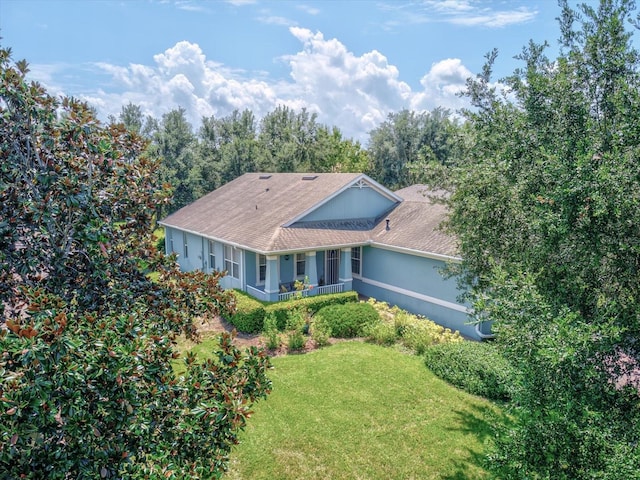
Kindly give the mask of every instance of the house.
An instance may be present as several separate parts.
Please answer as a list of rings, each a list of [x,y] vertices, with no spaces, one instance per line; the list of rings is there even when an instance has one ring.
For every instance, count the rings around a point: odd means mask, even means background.
[[[457,302],[459,293],[455,280],[443,278],[439,270],[448,262],[459,262],[455,239],[446,235],[437,228],[446,213],[444,205],[432,203],[425,195],[425,188],[418,185],[392,192],[364,174],[348,173],[246,173],[160,221],[165,230],[166,252],[177,252],[180,266],[185,271],[200,269],[204,271],[224,270],[228,273],[221,281],[222,287],[240,289],[261,300],[272,301],[285,300],[294,294],[295,281],[305,281],[305,295],[338,292],[352,290],[427,317],[440,324],[473,338],[482,338],[481,329],[467,323],[468,306]]]

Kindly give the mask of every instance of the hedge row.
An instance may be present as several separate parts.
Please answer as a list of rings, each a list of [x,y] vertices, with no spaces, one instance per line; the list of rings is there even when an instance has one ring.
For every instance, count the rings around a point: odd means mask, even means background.
[[[278,329],[284,331],[290,311],[302,307],[311,314],[315,314],[319,310],[325,306],[358,302],[358,294],[354,291],[350,291],[341,293],[312,296],[280,302],[262,302],[239,290],[233,290],[236,298],[236,313],[228,319],[238,331],[246,333],[260,333],[263,329],[265,316],[269,313],[273,313],[276,317]]]
[[[493,400],[508,401],[512,398],[517,381],[515,370],[510,364],[491,343],[471,341],[435,345],[426,349],[424,356],[426,366],[435,374],[446,381],[472,394],[479,395]]]

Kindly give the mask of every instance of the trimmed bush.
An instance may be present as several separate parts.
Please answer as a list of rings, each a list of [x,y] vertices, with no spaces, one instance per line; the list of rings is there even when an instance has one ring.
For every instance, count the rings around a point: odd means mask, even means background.
[[[492,344],[472,341],[462,341],[464,342],[441,344],[427,348],[424,356],[426,365],[434,374],[448,382],[472,394],[479,395],[492,400],[509,401],[512,397],[516,383],[516,374],[514,369]]]
[[[331,335],[331,330],[329,326],[322,322],[314,322],[311,326],[311,334],[312,338],[318,347],[322,347],[329,344],[329,339]]]
[[[234,290],[234,295],[236,299],[236,313],[229,318],[229,322],[235,326],[238,331],[246,333],[258,333],[263,330],[265,315],[265,308],[263,304],[244,292]]]
[[[276,317],[279,330],[284,331],[286,327],[287,320],[292,311],[300,307],[307,311],[309,315],[313,315],[324,307],[331,305],[340,305],[348,303],[354,303],[358,302],[358,294],[354,291],[349,291],[341,293],[313,296],[296,299],[296,298],[287,301],[271,303],[264,308],[267,313],[273,313]]]
[[[368,303],[362,302],[339,305],[332,305],[324,307],[316,313],[315,318],[317,322],[330,328],[331,336],[342,338],[351,338],[365,335],[367,330],[380,321],[379,315],[375,308]]]

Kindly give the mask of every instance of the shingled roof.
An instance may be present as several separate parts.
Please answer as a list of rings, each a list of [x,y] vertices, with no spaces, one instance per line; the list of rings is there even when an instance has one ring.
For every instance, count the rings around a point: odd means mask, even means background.
[[[248,173],[226,184],[165,218],[159,224],[200,235],[206,238],[263,253],[274,253],[336,248],[374,243],[384,247],[405,249],[455,257],[455,241],[436,229],[446,213],[443,205],[433,204],[419,191],[425,187],[416,186],[393,193],[387,190],[365,175],[354,173]],[[404,198],[390,211],[375,219],[356,219],[340,221],[292,222],[362,179],[397,201]],[[391,226],[390,230],[385,230],[387,217]]]
[[[433,197],[441,197],[447,194],[441,191],[437,192],[429,190],[423,185],[414,185],[394,192],[403,199],[403,202],[387,215],[389,229],[386,222],[380,222],[371,233],[371,241],[377,246],[416,251],[414,252],[430,253],[446,257],[459,258],[456,238],[446,234],[439,228],[441,223],[446,219],[447,213],[446,205],[433,201]]]

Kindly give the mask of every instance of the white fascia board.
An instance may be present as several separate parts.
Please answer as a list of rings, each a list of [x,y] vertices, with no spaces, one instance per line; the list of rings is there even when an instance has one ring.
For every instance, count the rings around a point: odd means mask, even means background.
[[[245,250],[266,254],[267,253],[260,252],[252,248],[242,244],[230,241],[228,239],[224,239],[216,237],[206,235],[201,232],[199,232],[187,229],[166,224],[161,224],[165,227],[171,228],[180,231],[192,234],[203,238],[207,240],[212,240],[216,242]]]
[[[309,214],[350,188],[355,184],[362,180],[370,184],[379,193],[393,201],[402,202],[403,199],[391,191],[387,189],[380,184],[364,174],[360,174],[354,179],[338,190],[326,197],[322,200],[283,225],[283,227],[289,227]]]
[[[372,242],[367,245],[374,247],[395,252],[408,254],[416,256],[424,257],[447,262],[460,263],[462,262],[462,258],[457,256],[453,256],[441,254],[408,248],[389,245],[375,242]]]

